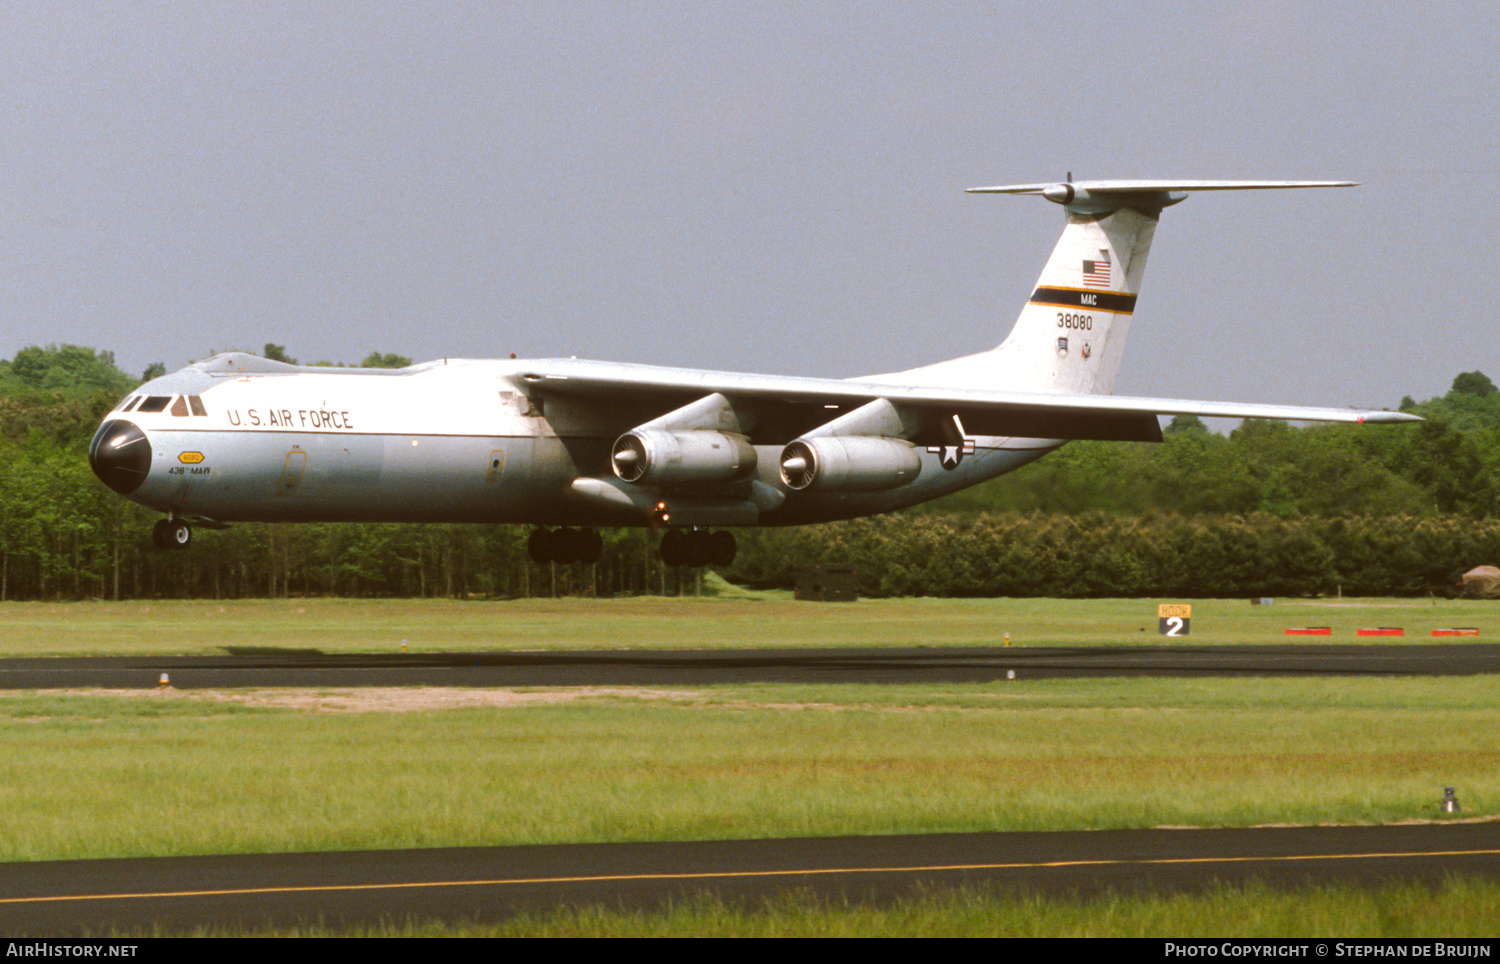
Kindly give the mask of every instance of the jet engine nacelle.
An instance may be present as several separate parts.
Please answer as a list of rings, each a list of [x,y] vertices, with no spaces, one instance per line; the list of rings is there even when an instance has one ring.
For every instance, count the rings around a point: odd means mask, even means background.
[[[796,439],[783,449],[780,460],[780,476],[790,489],[832,492],[863,492],[889,490],[908,484],[917,478],[921,467],[920,457],[912,444],[901,439],[861,436],[819,436]]]
[[[672,432],[650,429],[636,429],[621,436],[616,442],[612,451],[611,462],[614,473],[625,482],[641,485],[711,485],[737,481],[753,474],[757,463],[755,450],[744,437],[715,431],[698,431]]]

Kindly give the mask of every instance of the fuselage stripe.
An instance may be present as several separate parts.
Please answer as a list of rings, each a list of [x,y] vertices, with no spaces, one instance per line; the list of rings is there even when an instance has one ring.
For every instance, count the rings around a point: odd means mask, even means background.
[[[154,435],[181,434],[220,434],[245,436],[276,435],[309,436],[336,438],[415,438],[507,439],[526,440],[554,437],[534,434],[507,435],[501,434],[415,432],[327,431],[311,429],[220,428],[198,427],[194,428],[156,427],[147,424],[140,427]]]
[[[485,442],[542,440],[555,438],[567,441],[586,441],[609,442],[618,436],[612,435],[562,435],[558,436],[455,433],[433,433],[301,430],[291,429],[154,428],[143,425],[152,435],[187,434],[209,434],[271,436],[277,435],[316,436],[335,438],[390,438],[411,439],[434,438],[465,439]],[[1031,446],[976,445],[975,452],[999,451],[1052,451],[1057,445]],[[975,436],[974,438],[989,438],[1013,440],[1027,438],[1023,436]],[[783,443],[753,443],[760,448],[777,448]]]

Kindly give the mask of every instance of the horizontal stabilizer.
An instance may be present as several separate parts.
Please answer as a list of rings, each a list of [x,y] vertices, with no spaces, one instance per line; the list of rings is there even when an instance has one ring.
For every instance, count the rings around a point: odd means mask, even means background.
[[[968,188],[968,193],[1045,194],[1050,190],[1071,186],[1076,191],[1087,191],[1091,193],[1189,192],[1194,191],[1276,189],[1356,186],[1357,182],[1341,181],[1240,181],[1218,180],[1095,180],[1091,181],[1057,182],[1022,185],[1010,185]]]
[[[1101,214],[1124,208],[1130,208],[1155,216],[1164,208],[1184,200],[1190,192],[1207,191],[1280,189],[1354,186],[1356,182],[1338,181],[1238,181],[1216,180],[1092,180],[967,188],[969,193],[1039,195],[1078,214]]]

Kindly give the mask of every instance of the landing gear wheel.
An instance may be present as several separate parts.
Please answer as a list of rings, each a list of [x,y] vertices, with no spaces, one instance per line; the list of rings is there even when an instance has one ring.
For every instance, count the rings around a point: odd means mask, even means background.
[[[152,532],[152,537],[155,547],[160,550],[186,549],[190,546],[192,538],[192,529],[186,522],[179,520],[161,519],[154,525]]]
[[[577,541],[579,561],[588,566],[597,563],[602,556],[604,546],[602,536],[594,529],[584,529],[579,532]]]
[[[545,565],[554,561],[554,542],[551,531],[545,529],[536,529],[531,534],[528,540],[528,552],[532,560],[538,564]]]
[[[708,541],[709,553],[709,563],[714,566],[725,567],[732,564],[737,554],[737,543],[733,533],[726,530],[721,530],[711,534]]]
[[[661,539],[660,548],[661,561],[667,566],[676,567],[687,564],[687,551],[686,547],[687,535],[675,529],[666,532]]]
[[[696,568],[706,565],[709,560],[709,532],[701,530],[694,530],[687,534],[686,541],[686,565]]]
[[[560,564],[569,565],[578,561],[579,551],[579,531],[565,527],[552,532],[552,549],[554,560]]]
[[[696,568],[706,566],[727,566],[733,563],[737,550],[735,536],[727,531],[712,532],[702,529],[684,531],[672,529],[663,534],[660,545],[660,552],[663,563],[670,567],[688,566]]]

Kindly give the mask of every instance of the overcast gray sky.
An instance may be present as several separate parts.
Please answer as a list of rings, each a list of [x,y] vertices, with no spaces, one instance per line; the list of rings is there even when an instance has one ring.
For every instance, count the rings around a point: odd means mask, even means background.
[[[906,367],[991,347],[1008,331],[1062,225],[1061,209],[1039,199],[965,195],[965,186],[1080,177],[1359,179],[1350,190],[1197,196],[1163,214],[1118,388],[1120,393],[1381,407],[1445,392],[1456,372],[1478,368],[1497,378],[1492,208],[1499,157],[1495,10],[1480,5],[1088,3],[56,3],[11,3],[0,16],[0,278],[0,358],[28,344],[76,343],[109,350],[132,373],[159,359],[172,369],[219,349],[281,343],[299,360],[358,360],[374,349],[418,358],[569,355],[697,367],[845,377]]]

